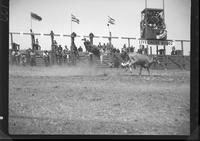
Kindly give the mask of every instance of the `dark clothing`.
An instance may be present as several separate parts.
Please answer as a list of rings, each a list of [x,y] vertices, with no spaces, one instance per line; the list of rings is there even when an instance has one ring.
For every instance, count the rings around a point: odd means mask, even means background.
[[[69,58],[69,54],[67,50],[64,50],[63,53],[63,59],[64,63],[66,63],[70,60],[68,60]]]
[[[45,66],[49,66],[50,65],[50,61],[49,56],[47,56],[44,58],[45,64]]]
[[[147,55],[148,55],[148,49],[146,48],[144,48],[144,54]]]
[[[130,52],[134,52],[134,47],[130,47]]]
[[[164,49],[160,49],[159,51],[160,55],[164,55],[165,54]]]
[[[16,62],[18,66],[20,63],[20,54],[18,50],[15,54]]]
[[[24,54],[23,53],[21,57],[22,61],[22,65],[25,66],[26,64],[26,55]]]
[[[31,52],[30,55],[30,65],[32,66],[36,66],[36,57],[34,52]]]
[[[114,65],[114,68],[118,68],[120,64],[120,55],[117,53],[113,53],[112,56],[112,61]]]
[[[15,65],[18,63],[17,62],[15,54],[17,53],[13,50],[11,53],[11,57],[12,65],[16,64]]]
[[[58,50],[62,52],[62,47],[60,46],[59,45]]]
[[[142,49],[138,49],[138,53],[141,54],[142,54]]]
[[[57,50],[56,53],[56,60],[57,64],[61,65],[62,63],[62,54],[61,50]]]
[[[171,53],[171,55],[177,55],[177,53],[174,49]]]
[[[30,54],[30,50],[27,50],[26,53],[26,57],[27,61],[26,59],[27,64],[30,64],[31,60],[30,57],[31,59]]]
[[[78,49],[79,52],[82,52],[83,50],[80,46]]]
[[[75,45],[73,48],[74,53],[75,52],[77,52],[77,47]]]

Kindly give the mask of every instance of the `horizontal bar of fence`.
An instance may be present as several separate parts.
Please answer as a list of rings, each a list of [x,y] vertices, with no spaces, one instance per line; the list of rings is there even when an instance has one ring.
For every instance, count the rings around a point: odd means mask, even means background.
[[[111,38],[118,39],[120,37],[112,37],[106,36],[102,36],[102,38]]]
[[[137,38],[129,37],[121,37],[121,39],[134,39],[135,40]]]
[[[89,38],[91,36],[84,36],[86,35],[82,36],[85,38]],[[100,38],[100,36],[94,36],[94,38]]]
[[[30,33],[16,32],[9,32],[9,34],[16,34],[21,35],[19,34],[28,35],[32,35],[30,34],[34,35],[38,35],[51,36],[51,34],[47,34],[43,33],[45,34],[39,33]],[[166,41],[181,42],[190,42],[190,40],[175,40],[170,39],[166,40],[155,40],[158,41]],[[122,39],[126,39],[141,40],[147,40],[149,39],[144,39],[132,37],[122,37],[120,38]],[[118,39],[121,37],[116,37],[104,36],[94,36],[94,38],[109,38]],[[61,34],[53,34],[54,36],[58,36],[71,37],[71,35],[69,35],[63,34],[65,35]],[[82,37],[80,35],[75,36],[78,37]],[[87,38],[90,36],[86,36],[84,35],[83,37],[87,37]]]
[[[62,35],[65,37],[71,37],[71,35]]]
[[[190,42],[190,40],[174,40],[178,42],[184,41],[182,42]]]
[[[10,32],[9,34],[20,34],[20,32],[11,32],[13,33]]]

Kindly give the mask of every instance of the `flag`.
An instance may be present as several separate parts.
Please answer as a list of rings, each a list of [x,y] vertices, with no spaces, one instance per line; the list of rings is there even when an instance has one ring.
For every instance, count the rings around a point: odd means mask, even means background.
[[[108,16],[109,20],[108,18],[108,23],[113,24],[115,24],[115,19],[112,18]]]
[[[72,21],[77,23],[78,25],[79,23],[80,22],[78,18],[77,18],[73,15],[71,13],[71,19]]]
[[[36,20],[41,21],[42,19],[40,16],[32,12],[31,13],[31,18],[32,18]]]

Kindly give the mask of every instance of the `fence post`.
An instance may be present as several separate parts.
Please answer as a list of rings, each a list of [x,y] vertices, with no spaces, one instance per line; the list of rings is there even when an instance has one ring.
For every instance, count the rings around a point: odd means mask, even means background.
[[[183,41],[181,41],[181,45],[182,55],[182,61],[183,59],[182,65],[183,69],[185,69],[185,65],[184,52]]]
[[[150,45],[150,53],[152,56],[152,47]]]
[[[156,53],[158,56],[158,45],[156,45]]]

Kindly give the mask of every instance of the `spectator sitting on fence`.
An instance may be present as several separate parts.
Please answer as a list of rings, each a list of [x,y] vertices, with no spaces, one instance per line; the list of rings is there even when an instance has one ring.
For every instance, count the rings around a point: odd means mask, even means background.
[[[173,46],[172,49],[171,55],[177,55],[177,51],[175,50],[175,46]]]
[[[83,50],[81,46],[78,48],[78,52],[83,52]]]

